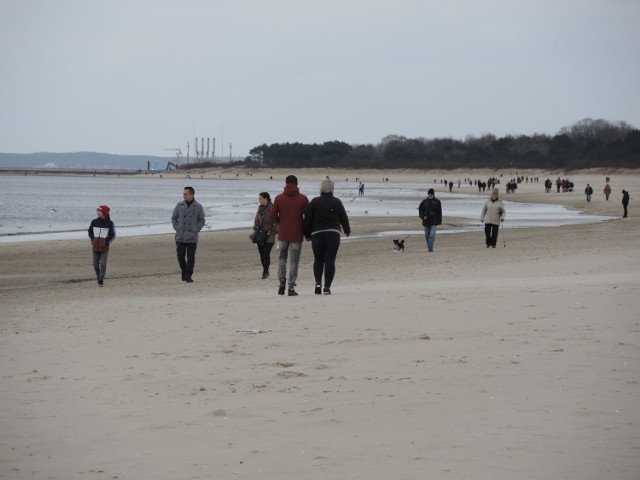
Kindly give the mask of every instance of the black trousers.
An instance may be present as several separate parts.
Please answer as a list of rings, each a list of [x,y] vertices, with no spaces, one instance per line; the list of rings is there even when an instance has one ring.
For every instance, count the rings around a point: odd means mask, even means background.
[[[486,245],[489,246],[495,247],[497,243],[499,225],[495,224],[485,224],[485,229]]]
[[[270,257],[271,251],[275,243],[266,243],[262,245],[258,245],[258,249],[260,256],[261,263],[263,268],[263,273],[269,272],[270,263],[271,263]]]
[[[335,262],[340,243],[340,233],[328,231],[322,232],[312,235],[312,248],[314,256],[314,261],[313,268],[316,285],[322,285],[323,272],[324,274],[324,287],[330,288],[336,272]]]
[[[178,261],[180,268],[182,272],[182,276],[186,279],[191,278],[194,270],[195,260],[195,256],[197,245],[197,243],[192,243],[176,242],[176,248]]]

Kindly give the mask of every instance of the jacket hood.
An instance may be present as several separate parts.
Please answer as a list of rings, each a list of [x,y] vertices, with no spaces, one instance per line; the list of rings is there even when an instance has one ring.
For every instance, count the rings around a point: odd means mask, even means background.
[[[283,193],[288,196],[295,196],[299,194],[300,192],[297,184],[292,183],[288,183],[285,187]]]

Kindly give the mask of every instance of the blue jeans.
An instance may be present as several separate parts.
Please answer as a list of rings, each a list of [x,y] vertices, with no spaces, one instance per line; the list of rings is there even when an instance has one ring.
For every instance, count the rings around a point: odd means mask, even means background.
[[[280,248],[279,258],[278,277],[281,285],[285,285],[287,278],[287,260],[290,251],[291,257],[288,281],[289,289],[293,289],[296,285],[299,261],[301,252],[302,244],[301,242],[293,242],[282,240],[279,243],[279,250]]]
[[[427,243],[427,246],[429,251],[433,251],[437,226],[438,225],[429,225],[424,227],[425,234],[425,238]]]

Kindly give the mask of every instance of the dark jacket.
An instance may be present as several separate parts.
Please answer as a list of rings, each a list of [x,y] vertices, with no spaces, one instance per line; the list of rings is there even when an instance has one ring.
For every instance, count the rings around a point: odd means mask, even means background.
[[[304,213],[309,202],[307,197],[299,192],[298,186],[294,183],[290,183],[285,186],[284,191],[275,198],[269,213],[269,218],[273,221],[278,224],[278,239],[282,241],[296,242],[300,243],[304,240],[303,231]]]
[[[351,231],[347,214],[342,202],[331,193],[324,193],[319,196],[312,199],[306,210],[304,226],[304,237],[309,238],[315,233],[321,231],[335,231],[340,233],[341,227],[345,234],[349,235]]]
[[[104,218],[98,217],[91,221],[88,231],[88,235],[91,241],[93,251],[100,252],[105,252],[109,251],[109,246],[116,236],[114,223],[113,223],[108,216]]]
[[[266,243],[275,243],[275,238],[278,231],[278,225],[269,218],[269,213],[273,204],[269,203],[265,206],[260,205],[256,214],[254,221],[253,229],[254,231],[260,229],[269,232]]]
[[[198,239],[198,234],[205,224],[205,214],[202,206],[194,199],[190,205],[184,200],[179,202],[174,209],[172,216],[172,223],[173,227],[176,232],[175,237],[176,242],[187,243],[197,243]]]
[[[626,190],[624,194],[623,192],[622,203],[624,206],[628,206],[629,202],[629,192],[627,191]]]
[[[441,202],[435,197],[431,199],[427,198],[423,200],[419,206],[419,216],[422,220],[423,226],[440,225],[442,222],[442,215]]]

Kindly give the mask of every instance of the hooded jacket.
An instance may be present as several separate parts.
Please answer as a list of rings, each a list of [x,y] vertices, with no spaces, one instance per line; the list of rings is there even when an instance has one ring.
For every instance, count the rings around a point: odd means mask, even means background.
[[[301,243],[304,238],[303,232],[304,218],[304,213],[309,203],[308,197],[300,193],[298,186],[294,183],[288,183],[285,187],[283,193],[279,194],[274,200],[269,213],[269,218],[274,222],[278,224],[278,239],[282,241],[296,242]]]
[[[91,221],[88,231],[88,235],[91,241],[93,251],[98,252],[109,252],[109,246],[116,236],[114,223],[113,223],[108,216],[104,218],[98,217]]]
[[[187,243],[197,243],[198,239],[198,235],[205,223],[205,217],[203,207],[195,199],[189,204],[183,200],[178,203],[174,209],[172,216],[172,223],[173,227],[176,232],[175,237],[176,242]]]

